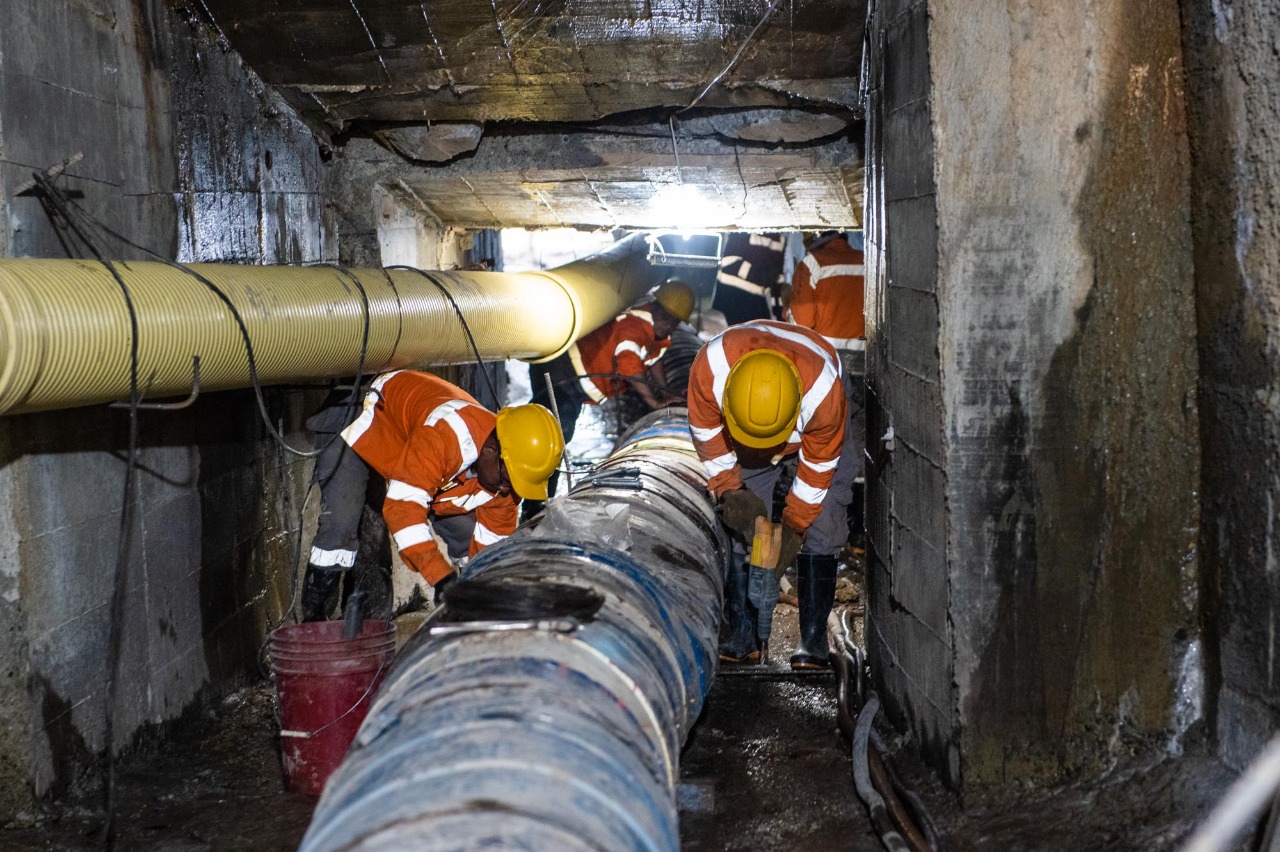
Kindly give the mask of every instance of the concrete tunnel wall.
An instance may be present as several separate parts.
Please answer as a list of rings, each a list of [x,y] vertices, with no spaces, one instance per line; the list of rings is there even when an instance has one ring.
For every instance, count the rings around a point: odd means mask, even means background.
[[[1280,726],[1280,658],[1275,651],[1280,625],[1280,413],[1280,132],[1280,67],[1275,36],[1280,30],[1280,5],[1262,0],[1228,3],[1182,0],[1192,170],[1191,191],[1199,330],[1203,521],[1200,538],[1208,684],[1217,702],[1209,707],[1224,759],[1242,768]]]
[[[1172,0],[1119,3],[882,3],[871,26],[877,72],[868,124],[868,226],[871,249],[871,524],[873,543],[869,643],[891,712],[919,735],[927,751],[953,784],[967,786],[1095,773],[1123,752],[1166,746],[1197,714],[1198,705],[1178,708],[1174,693],[1182,672],[1198,673],[1199,434],[1188,162],[1178,7]],[[891,456],[873,441],[891,424],[898,440]]]
[[[937,291],[937,207],[933,155],[926,2],[878,5],[872,27],[866,149],[866,309],[868,348],[867,397],[868,456],[866,462],[868,571],[867,645],[884,705],[897,724],[911,729],[950,784],[959,782],[953,690],[954,645],[951,637],[944,497],[946,478],[941,409],[942,380],[938,341],[940,331]],[[895,435],[892,453],[880,439],[892,426]]]
[[[65,256],[36,199],[11,197],[31,172],[80,151],[86,155],[60,183],[85,193],[82,205],[135,241],[186,260],[268,263],[338,260],[339,221],[325,192],[328,168],[312,133],[232,55],[161,2],[16,0],[6,5],[0,52],[0,256]],[[207,397],[185,412],[144,415],[114,746],[120,749],[154,726],[189,713],[255,674],[255,662],[267,617],[276,617],[287,601],[293,522],[310,479],[307,462],[281,455],[258,423],[250,393],[232,392]],[[32,807],[36,799],[96,782],[96,757],[104,747],[104,675],[113,569],[120,519],[127,426],[125,414],[98,407],[0,419],[0,819]],[[309,443],[300,423],[312,404],[300,393],[268,391],[269,405],[295,445]],[[368,225],[340,224],[359,233],[376,229],[368,199]],[[137,253],[112,246],[114,256],[137,257]]]

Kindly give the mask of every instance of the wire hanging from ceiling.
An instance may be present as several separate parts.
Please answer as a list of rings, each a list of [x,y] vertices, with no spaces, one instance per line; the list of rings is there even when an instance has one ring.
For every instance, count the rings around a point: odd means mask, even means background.
[[[677,115],[693,109],[709,92],[716,85],[720,82],[737,63],[745,51],[781,4],[782,0],[773,0],[759,21],[739,47],[730,61],[687,106],[678,111]]]

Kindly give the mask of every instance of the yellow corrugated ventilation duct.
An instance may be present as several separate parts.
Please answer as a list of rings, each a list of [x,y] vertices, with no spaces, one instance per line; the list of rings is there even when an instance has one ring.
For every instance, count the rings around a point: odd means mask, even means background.
[[[466,319],[482,357],[538,360],[551,357],[631,303],[663,276],[644,262],[643,243],[630,238],[601,254],[548,272],[508,273],[357,269],[346,273],[330,267],[263,267],[197,263],[189,267],[218,287],[239,311],[252,341],[259,380],[265,384],[352,375],[357,371],[365,316],[361,295],[350,276],[357,278],[368,296],[370,322],[365,372],[472,361],[474,356],[453,307],[440,290],[447,289]],[[0,414],[61,408],[126,399],[129,393],[130,319],[120,288],[104,265],[92,261],[0,259]],[[192,389],[192,356],[200,357],[200,387],[206,391],[249,386],[250,380],[245,346],[232,314],[215,294],[182,269],[155,262],[116,262],[135,305],[139,330],[139,383],[148,398],[186,394]]]

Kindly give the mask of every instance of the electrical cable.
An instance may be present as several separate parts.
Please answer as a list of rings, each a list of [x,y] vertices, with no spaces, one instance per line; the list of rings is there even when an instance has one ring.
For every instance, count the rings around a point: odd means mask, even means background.
[[[391,347],[391,353],[397,353],[403,335],[404,321],[403,305],[398,288],[395,283],[394,279],[390,274],[387,268],[383,267],[377,268],[382,274],[385,279],[387,284],[395,298],[396,304],[397,328],[395,337]]]
[[[139,442],[139,327],[136,309],[130,290],[119,270],[107,257],[87,229],[92,228],[195,278],[219,298],[235,319],[243,340],[259,413],[268,430],[282,450],[304,457],[318,456],[339,435],[335,434],[321,446],[305,452],[291,447],[283,435],[283,424],[279,430],[271,423],[260,381],[257,376],[252,342],[243,318],[224,291],[206,278],[185,265],[174,262],[118,233],[77,204],[38,172],[34,177],[40,203],[53,226],[60,243],[70,256],[75,256],[69,237],[75,237],[107,269],[121,290],[130,319],[130,371],[129,440],[119,538],[112,596],[108,642],[107,691],[105,719],[106,761],[103,797],[104,818],[99,841],[104,849],[112,849],[116,803],[116,771],[114,747],[114,713],[117,700],[128,555],[131,546],[134,499]],[[361,295],[363,311],[362,341],[355,387],[347,400],[348,415],[353,414],[363,379],[371,321],[368,294],[359,279],[346,267],[332,266],[342,275],[352,282]],[[297,585],[296,570],[301,548],[301,521],[299,517],[299,533],[292,573],[290,606],[281,617],[280,622],[292,611]]]
[[[256,360],[250,335],[241,313],[223,290],[207,278],[185,264],[173,261],[149,248],[135,242],[107,226],[74,201],[59,193],[68,211],[75,211],[89,224],[126,245],[145,253],[160,262],[196,279],[222,302],[236,323],[245,348],[250,377],[259,413],[268,433],[290,453],[303,458],[316,457],[340,436],[336,433],[322,445],[309,450],[300,450],[289,445],[286,438],[276,429],[267,410],[262,385],[257,375]],[[363,324],[361,346],[357,375],[357,384],[362,383],[370,332],[371,318],[368,295],[362,283],[347,267],[327,263],[318,265],[332,268],[352,282],[361,296],[363,311]],[[349,411],[353,411],[358,394],[353,393]]]
[[[676,135],[675,124],[676,122],[675,113],[669,117],[669,125],[676,171],[679,186],[683,186],[683,181]]]
[[[712,79],[700,93],[685,107],[677,112],[677,114],[693,109],[708,93],[736,64],[747,47],[781,4],[781,0],[773,0],[760,20],[748,35],[724,69]]]
[[[436,286],[453,308],[457,316],[474,354],[475,360],[493,398],[496,406],[501,407],[501,403],[494,384],[488,372],[488,366],[481,356],[477,345],[468,323],[461,309],[453,295],[439,280],[421,269],[403,265],[394,265],[384,269],[409,271],[420,275]]]
[[[265,680],[271,680],[273,674],[270,670],[266,653],[272,633],[292,617],[294,623],[298,623],[295,608],[297,604],[299,587],[299,566],[301,562],[302,543],[306,513],[312,490],[309,484],[301,506],[297,512],[296,533],[293,538],[290,566],[289,600],[277,619],[268,621],[263,640],[258,649],[256,657],[260,676]],[[282,486],[286,496],[286,504],[281,515],[289,518],[293,517],[292,500],[289,496],[289,489],[283,483],[286,460],[283,448],[277,445],[278,450],[277,463],[282,479]],[[278,567],[272,576],[272,584],[278,572]]]
[[[480,355],[480,348],[476,344],[475,334],[471,334],[471,327],[452,293],[434,275],[430,275],[414,266],[406,266],[398,265],[384,267],[384,270],[390,269],[416,272],[436,287],[453,308],[453,312],[457,314],[462,330],[467,336],[467,343],[471,343],[471,352],[475,354],[476,365],[489,388],[489,394],[493,399],[494,408],[502,408],[502,399],[498,399],[498,390],[493,383],[493,377],[489,375],[489,366]]]
[[[873,693],[868,699],[857,720],[851,749],[855,787],[859,796],[867,806],[874,826],[884,846],[891,852],[913,852],[891,820],[884,800],[872,784],[870,769],[869,740],[873,722],[879,710],[880,701]]]
[[[917,852],[939,852],[943,848],[941,839],[922,799],[905,785],[885,757],[890,751],[873,726],[868,723],[868,746],[866,768],[873,786],[881,795],[882,804],[908,847]],[[864,692],[859,684],[863,667],[862,653],[854,642],[846,611],[839,615],[839,627],[829,656],[837,676],[837,724],[842,734],[853,742],[858,735],[859,727],[864,720],[858,713]],[[853,752],[856,773],[857,752]]]
[[[104,818],[98,842],[105,849],[112,849],[116,798],[115,783],[114,716],[118,690],[119,661],[123,638],[122,629],[128,558],[132,540],[134,496],[139,438],[139,392],[138,388],[139,336],[136,308],[128,286],[113,263],[108,260],[89,235],[85,233],[66,215],[64,194],[39,172],[34,177],[42,207],[53,206],[69,228],[108,271],[120,288],[130,318],[130,389],[128,449],[115,568],[113,578],[108,639],[108,656],[104,729],[106,767],[103,794]]]
[[[218,297],[228,309],[238,326],[245,348],[259,414],[268,431],[281,449],[294,455],[306,458],[319,456],[335,441],[340,439],[340,433],[334,433],[321,443],[310,450],[300,450],[289,445],[283,433],[283,424],[277,429],[271,422],[261,384],[257,377],[255,357],[250,336],[243,318],[226,293],[206,278],[187,266],[173,261],[115,231],[53,188],[45,187],[55,201],[60,214],[70,227],[75,227],[68,214],[72,207],[89,224],[121,242],[195,278]],[[361,397],[359,389],[363,382],[371,320],[371,314],[367,292],[362,283],[347,267],[326,263],[317,265],[332,268],[350,281],[361,295],[363,311],[363,321],[361,347],[355,384],[347,399],[345,421],[354,419],[355,408]],[[290,585],[290,604],[277,621],[277,627],[292,613],[297,593],[297,565],[300,558],[302,517],[298,518],[299,532],[292,567]],[[259,665],[261,669],[266,643],[265,639],[258,653]],[[79,228],[75,228],[83,240],[87,240]],[[392,282],[392,287],[399,303],[399,295]]]

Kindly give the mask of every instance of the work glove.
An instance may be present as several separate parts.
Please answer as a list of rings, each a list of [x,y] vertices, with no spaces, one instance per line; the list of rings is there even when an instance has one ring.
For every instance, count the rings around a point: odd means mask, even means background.
[[[804,535],[794,530],[788,526],[784,526],[780,546],[778,561],[772,570],[779,583],[789,567],[795,562],[799,551],[803,543]]]
[[[747,488],[740,488],[726,493],[722,496],[720,507],[721,520],[728,529],[736,534],[750,546],[754,535],[755,519],[759,517],[768,517],[764,502]]]

